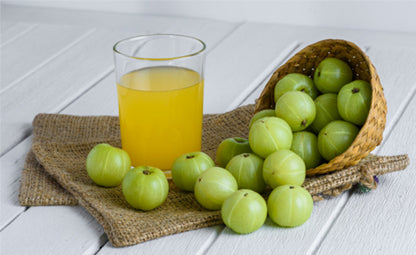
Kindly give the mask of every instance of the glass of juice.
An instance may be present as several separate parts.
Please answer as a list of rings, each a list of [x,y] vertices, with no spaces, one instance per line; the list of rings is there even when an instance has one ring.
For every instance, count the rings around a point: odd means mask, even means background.
[[[167,34],[155,34],[132,37],[117,42],[114,46],[114,53],[118,99],[121,139],[122,147],[130,156],[133,166],[147,165],[157,167],[168,172],[176,158],[185,153],[201,150],[204,81],[203,74],[206,45],[200,40],[190,36]]]

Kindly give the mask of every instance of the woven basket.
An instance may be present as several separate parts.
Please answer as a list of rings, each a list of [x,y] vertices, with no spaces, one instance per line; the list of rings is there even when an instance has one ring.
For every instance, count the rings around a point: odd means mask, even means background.
[[[274,109],[274,88],[277,82],[286,75],[290,73],[301,73],[313,77],[314,71],[319,63],[324,59],[328,57],[334,57],[342,60],[349,64],[353,71],[354,79],[359,79],[367,81],[371,84],[372,90],[372,94],[371,107],[367,119],[350,147],[343,153],[333,159],[329,162],[312,169],[306,171],[308,176],[330,172],[354,165],[369,154],[373,149],[381,143],[385,126],[386,120],[387,107],[383,92],[383,89],[375,69],[368,57],[358,46],[351,42],[343,40],[328,39],[315,43],[304,48],[274,72],[257,101],[256,100],[255,112],[265,109]]]

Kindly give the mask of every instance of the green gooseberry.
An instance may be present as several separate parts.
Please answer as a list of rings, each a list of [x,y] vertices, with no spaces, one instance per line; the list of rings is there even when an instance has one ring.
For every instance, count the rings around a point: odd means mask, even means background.
[[[257,120],[252,126],[249,131],[249,143],[251,148],[253,152],[263,158],[266,158],[270,154],[279,149],[290,149],[292,141],[293,134],[291,129],[287,122],[280,118],[274,117],[264,117],[264,118]]]
[[[298,91],[303,92],[309,95],[313,100],[318,96],[318,92],[314,85],[313,80],[309,77],[303,74],[299,73],[291,73],[286,75],[276,83],[274,90],[274,102],[276,103],[281,96],[285,93],[291,91]]]
[[[306,169],[305,164],[301,157],[295,153],[289,150],[283,149],[275,152],[269,155],[265,160],[263,166],[263,176],[264,180],[271,188],[275,188],[280,185],[290,184],[293,185],[302,185],[305,179],[306,173]]]
[[[338,111],[337,102],[337,94],[331,93],[327,93],[321,95],[316,98],[314,102],[316,107],[316,116],[314,121],[312,122],[311,126],[315,133],[318,134],[320,130],[324,127],[330,122],[334,120],[341,120],[341,117]]]
[[[310,217],[312,213],[313,207],[313,200],[310,194],[307,190],[300,186],[296,185],[283,185],[274,189],[269,196],[267,202],[268,214],[272,221],[278,225],[284,227],[294,227],[299,226],[305,223]]]
[[[351,122],[357,125],[363,125],[367,118],[371,105],[372,90],[371,86],[368,82],[361,80],[356,80],[350,83],[349,83],[342,87],[337,97],[338,101],[337,105],[339,113],[344,120]]]
[[[255,231],[261,227],[264,223],[267,217],[267,206],[266,202],[262,196],[255,192],[251,190],[247,189],[240,189],[228,197],[224,202],[221,208],[221,214],[223,221],[227,227],[231,229],[235,232],[241,234],[247,234]]]
[[[346,151],[353,142],[359,131],[358,127],[351,123],[344,121],[340,120],[336,120],[331,122],[323,128],[320,132],[318,136],[318,149],[320,153],[325,160],[329,161],[339,155]]]
[[[260,111],[255,114],[251,119],[250,121],[249,128],[251,128],[252,124],[256,121],[262,118],[267,117],[276,117],[275,110],[273,109],[267,109]]]
[[[173,181],[177,187],[183,190],[190,191],[194,191],[194,187],[196,180],[201,173],[207,169],[216,165],[211,158],[206,154],[202,152],[198,151],[196,152],[186,153],[177,158],[174,162],[171,169],[172,177]]]
[[[194,191],[195,197],[198,202],[205,208],[209,210],[219,210],[226,199],[233,193],[238,190],[238,186],[237,182],[233,176],[230,172],[223,168],[217,167],[211,167],[200,174],[195,184]]]
[[[216,152],[216,161],[217,165],[224,168],[227,164],[233,157],[242,153],[247,153],[252,152],[248,139],[239,137],[234,137],[232,138],[228,138],[223,140],[219,145]]]
[[[101,186],[108,187],[113,187],[117,186],[121,184],[126,174],[131,168],[131,162],[129,156],[127,152],[121,149],[117,148],[105,143],[101,143],[93,147],[93,148],[89,153],[86,160],[86,169],[89,176],[96,184]]]
[[[327,58],[321,61],[315,71],[314,76],[314,82],[316,87],[320,92],[325,93],[338,93],[342,86],[352,81],[353,75],[352,71],[349,65],[345,62],[339,59],[335,58]]]
[[[234,177],[238,184],[238,189],[249,189],[261,193],[265,190],[266,185],[263,179],[263,173],[262,175],[263,167],[263,159],[256,155],[252,153],[243,153],[232,158],[227,165],[226,168]]]
[[[281,118],[287,122],[293,131],[300,131],[305,129],[315,120],[316,111],[314,102],[310,96],[305,93],[297,91],[290,91],[282,95],[277,102],[275,107],[276,115],[277,117]]]
[[[159,206],[166,200],[168,193],[169,189],[169,185],[166,177],[163,171],[155,167],[145,166],[140,166],[130,170],[126,175],[122,183],[122,192],[127,202],[134,208],[146,211],[151,210]]]
[[[322,158],[319,152],[317,142],[317,137],[314,133],[303,131],[299,132],[295,132],[293,135],[293,140],[291,150],[301,157],[304,161],[306,169],[311,169],[316,167],[321,164]]]

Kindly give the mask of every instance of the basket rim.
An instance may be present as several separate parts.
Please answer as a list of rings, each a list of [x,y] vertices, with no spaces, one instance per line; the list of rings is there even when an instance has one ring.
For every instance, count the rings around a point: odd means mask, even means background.
[[[371,106],[366,121],[361,127],[357,135],[350,146],[342,153],[329,161],[311,169],[306,170],[306,175],[309,176],[335,171],[336,170],[328,170],[331,165],[340,163],[339,159],[354,153],[355,145],[360,144],[360,140],[364,138],[368,130],[372,128],[369,123],[369,119],[375,115],[376,107],[377,106],[381,105],[385,112],[383,116],[377,116],[382,118],[381,123],[381,129],[384,130],[385,126],[387,109],[382,86],[375,68],[371,61],[364,51],[353,42],[342,39],[324,39],[308,45],[299,51],[277,69],[273,74],[260,95],[255,104],[255,112],[262,110],[261,105],[265,109],[260,99],[267,95],[268,86],[273,86],[273,91],[275,84],[270,84],[274,78],[275,79],[279,80],[285,76],[280,74],[281,70],[288,64],[291,64],[297,60],[301,54],[303,54],[308,51],[312,51],[316,48],[323,44],[328,44],[339,45],[343,47],[350,47],[363,58],[367,67],[365,71],[369,73],[370,80],[366,80],[370,83],[372,91]],[[349,162],[345,162],[344,167],[350,166],[356,164],[361,159],[368,155],[375,147],[381,143],[382,139],[382,131],[381,133],[381,137],[375,145],[371,144],[371,150],[361,152],[357,157],[357,159]]]

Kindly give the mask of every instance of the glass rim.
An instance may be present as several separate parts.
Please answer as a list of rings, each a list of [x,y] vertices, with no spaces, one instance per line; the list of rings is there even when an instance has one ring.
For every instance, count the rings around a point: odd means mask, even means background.
[[[195,37],[190,36],[186,35],[174,34],[168,34],[159,33],[155,34],[139,35],[130,37],[120,40],[114,44],[113,49],[114,52],[120,55],[133,59],[141,60],[158,61],[168,61],[178,59],[185,58],[197,55],[205,51],[206,47],[206,44],[201,40]],[[117,45],[118,46],[122,43],[133,40],[139,38],[144,38],[147,37],[174,37],[190,39],[200,43],[201,47],[200,49],[196,51],[189,54],[172,57],[166,58],[160,58],[142,57],[132,56],[121,51],[117,49]]]

